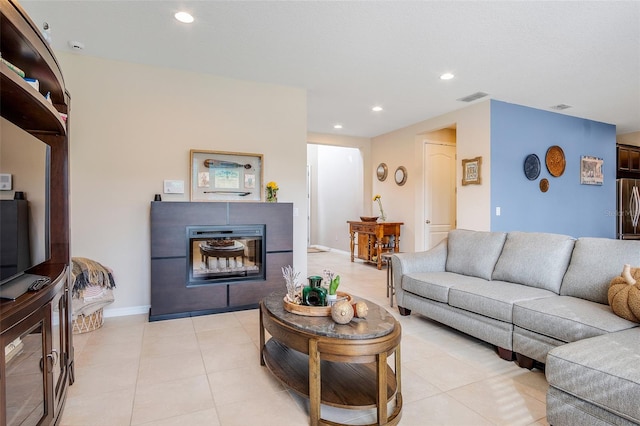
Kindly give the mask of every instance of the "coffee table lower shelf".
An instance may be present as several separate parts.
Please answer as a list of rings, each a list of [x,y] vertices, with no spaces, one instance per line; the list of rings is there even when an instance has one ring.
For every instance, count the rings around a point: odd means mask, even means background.
[[[377,372],[375,363],[356,364],[326,361],[322,360],[320,368],[321,372],[321,403],[341,408],[356,409],[375,408],[377,397]],[[267,367],[282,384],[305,397],[309,397],[309,357],[304,354],[283,345],[274,339],[270,339],[265,345],[263,352],[263,358]],[[395,394],[397,387],[395,375],[391,367],[387,365],[387,402],[391,401]]]

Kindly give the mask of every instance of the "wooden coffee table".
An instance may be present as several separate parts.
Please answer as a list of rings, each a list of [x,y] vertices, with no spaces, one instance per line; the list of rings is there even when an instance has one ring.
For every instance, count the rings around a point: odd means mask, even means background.
[[[260,301],[260,364],[266,366],[283,385],[310,399],[310,425],[333,425],[340,424],[320,418],[320,404],[324,404],[344,408],[356,409],[377,408],[377,425],[397,425],[400,419],[402,407],[400,353],[401,327],[397,320],[383,308],[366,300],[369,309],[367,319],[354,318],[348,325],[338,325],[329,317],[316,317],[299,315],[286,311],[283,306],[284,293],[274,293]],[[387,403],[395,397],[395,406],[392,413],[388,414]],[[386,363],[389,355],[394,355],[395,369]],[[272,336],[265,344],[265,330]]]

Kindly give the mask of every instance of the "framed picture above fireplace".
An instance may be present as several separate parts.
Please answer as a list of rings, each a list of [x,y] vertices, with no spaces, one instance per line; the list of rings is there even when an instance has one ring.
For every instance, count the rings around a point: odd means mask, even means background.
[[[191,191],[190,196],[191,201],[262,201],[263,195],[263,154],[258,154],[196,150],[190,150]]]

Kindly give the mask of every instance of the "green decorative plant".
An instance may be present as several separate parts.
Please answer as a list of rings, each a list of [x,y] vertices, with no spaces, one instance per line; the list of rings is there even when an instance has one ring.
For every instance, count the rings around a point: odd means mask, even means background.
[[[337,291],[337,289],[340,283],[340,276],[338,275],[336,276],[331,281],[329,287],[329,294],[331,295],[335,295]]]
[[[326,280],[329,284],[328,293],[330,295],[335,295],[337,291],[337,289],[340,283],[340,276],[335,274],[335,273],[330,270],[326,269],[328,270],[324,270],[324,275],[325,273]]]

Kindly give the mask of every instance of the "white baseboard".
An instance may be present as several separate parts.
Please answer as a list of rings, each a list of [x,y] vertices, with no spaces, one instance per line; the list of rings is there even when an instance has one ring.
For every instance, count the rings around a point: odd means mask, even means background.
[[[104,318],[125,316],[143,314],[149,314],[150,305],[145,305],[143,306],[138,306],[122,308],[110,309],[104,309],[103,314]]]

